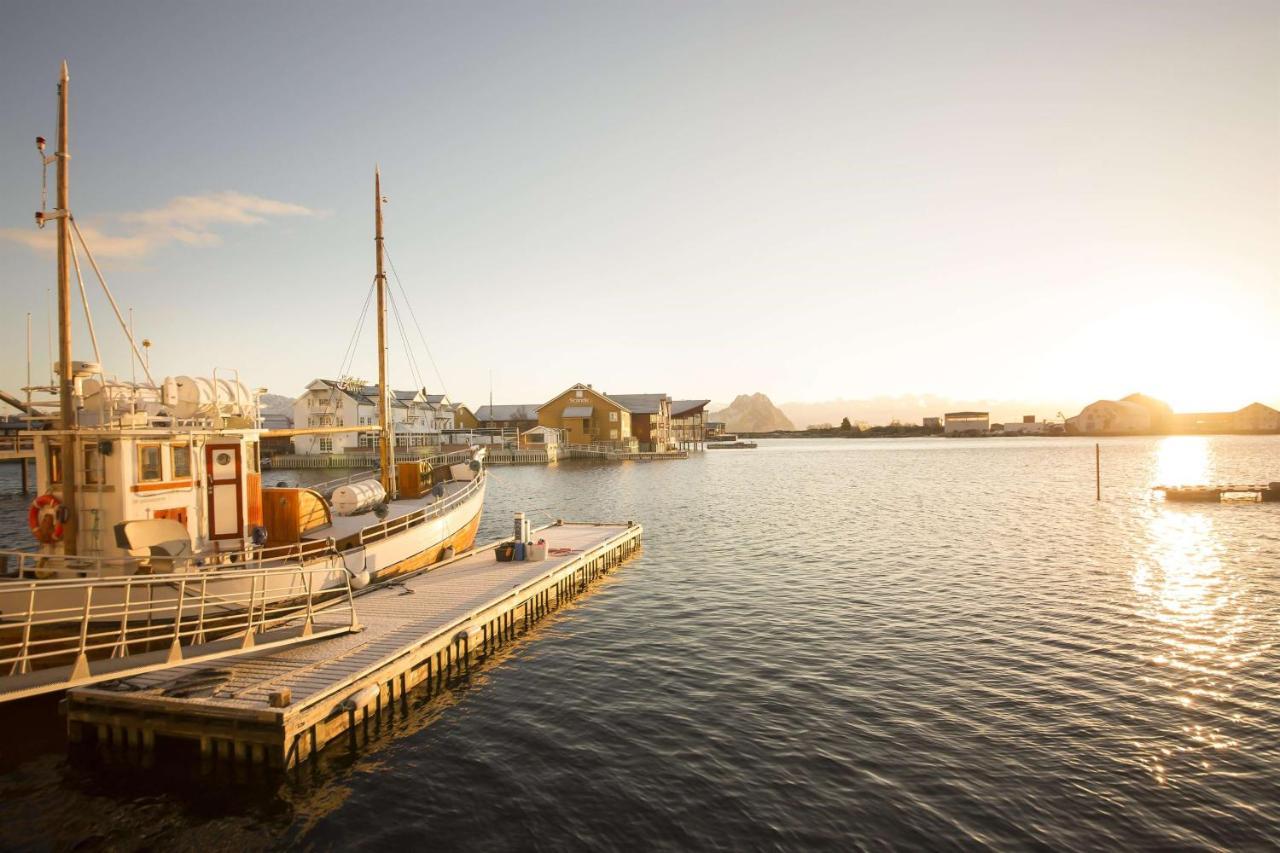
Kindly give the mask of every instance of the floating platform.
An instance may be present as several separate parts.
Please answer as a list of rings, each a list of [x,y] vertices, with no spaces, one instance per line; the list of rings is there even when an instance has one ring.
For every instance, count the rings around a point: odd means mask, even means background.
[[[535,537],[547,540],[548,557],[542,561],[498,562],[495,552],[500,541],[460,556],[423,573],[365,591],[354,599],[362,631],[218,663],[187,665],[68,691],[66,703],[69,741],[130,753],[141,750],[146,761],[159,739],[189,742],[190,754],[203,762],[246,762],[283,769],[295,766],[347,731],[404,701],[409,691],[429,680],[442,680],[475,655],[484,654],[583,590],[588,583],[634,555],[641,545],[642,527],[630,522],[606,524],[559,522],[536,530]]]
[[[1228,484],[1206,485],[1158,486],[1152,490],[1164,493],[1166,501],[1183,502],[1219,502],[1225,497],[1236,499],[1250,499],[1263,502],[1273,502],[1280,501],[1280,482],[1272,482],[1265,484]]]
[[[746,441],[735,441],[728,443],[723,442],[715,443],[710,443],[706,446],[708,450],[715,449],[754,449],[758,446],[756,442]]]

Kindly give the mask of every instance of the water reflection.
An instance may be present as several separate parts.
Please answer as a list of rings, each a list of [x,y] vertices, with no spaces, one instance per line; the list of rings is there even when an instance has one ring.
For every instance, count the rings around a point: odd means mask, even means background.
[[[1174,761],[1183,769],[1209,770],[1208,753],[1239,744],[1224,734],[1219,723],[1237,715],[1228,711],[1236,669],[1258,652],[1241,652],[1250,621],[1241,577],[1234,570],[1210,512],[1160,505],[1149,519],[1147,551],[1138,558],[1133,580],[1141,615],[1150,621],[1152,638],[1158,648],[1150,659],[1159,669],[1154,681],[1173,706],[1172,729],[1163,737],[1150,741],[1143,762],[1158,783],[1165,784]],[[1195,460],[1185,444],[1168,456],[1189,471]]]

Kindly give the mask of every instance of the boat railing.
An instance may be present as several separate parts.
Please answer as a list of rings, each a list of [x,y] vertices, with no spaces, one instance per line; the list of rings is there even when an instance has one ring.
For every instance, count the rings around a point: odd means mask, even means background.
[[[0,586],[5,604],[0,625],[0,702],[200,660],[225,657],[359,629],[348,572],[328,563],[264,568],[246,568],[214,573],[177,573],[93,578],[10,581]]]
[[[0,436],[0,452],[17,453],[34,452],[34,439],[28,436],[9,435],[11,436]]]
[[[0,578],[10,578],[48,580],[58,578],[80,579],[131,576],[136,574],[225,572],[246,569],[266,569],[304,565],[334,552],[334,541],[327,539],[305,541],[270,547],[256,547],[240,550],[173,556],[156,555],[133,557],[110,557],[90,555],[75,555],[34,551],[0,549]]]
[[[362,545],[371,543],[405,531],[442,515],[466,501],[480,489],[485,475],[481,473],[467,483],[465,487],[427,506],[398,517],[365,527],[358,533],[358,542]]]

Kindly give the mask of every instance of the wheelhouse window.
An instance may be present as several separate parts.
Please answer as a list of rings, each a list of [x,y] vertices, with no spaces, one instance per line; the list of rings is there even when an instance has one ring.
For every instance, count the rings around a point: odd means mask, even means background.
[[[49,443],[48,447],[49,457],[48,461],[50,474],[49,478],[51,484],[60,484],[62,481],[62,470],[61,449],[59,445]]]
[[[84,445],[83,452],[83,482],[88,485],[97,485],[103,482],[101,466],[101,456],[99,447],[95,442]]]
[[[171,449],[171,456],[173,476],[174,479],[190,478],[191,474],[191,459],[189,446],[185,444],[174,444]]]
[[[163,480],[161,444],[144,444],[138,446],[138,478],[140,482],[154,482]]]

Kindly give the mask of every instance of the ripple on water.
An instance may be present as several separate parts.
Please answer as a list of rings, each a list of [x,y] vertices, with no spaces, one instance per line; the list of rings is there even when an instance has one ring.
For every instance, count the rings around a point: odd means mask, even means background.
[[[0,844],[259,847],[293,843],[322,848],[435,844],[465,848],[922,847],[1274,847],[1280,818],[1280,707],[1274,646],[1280,607],[1280,506],[1169,506],[1149,497],[1156,480],[1254,480],[1273,476],[1280,439],[1225,437],[1193,440],[1128,439],[1103,442],[1105,501],[1093,501],[1093,442],[1069,440],[763,442],[756,452],[707,454],[681,463],[497,469],[482,536],[505,534],[512,510],[539,508],[564,518],[637,519],[647,526],[644,554],[446,695],[426,700],[355,757],[333,749],[295,781],[258,789],[114,777],[67,766],[56,752],[6,767],[0,781]],[[23,538],[15,471],[0,468],[0,537]]]

